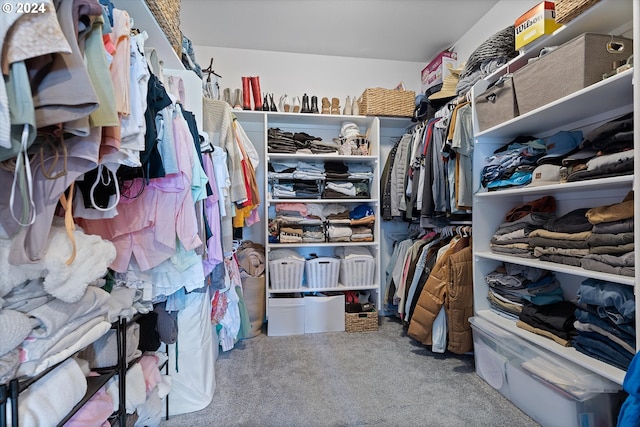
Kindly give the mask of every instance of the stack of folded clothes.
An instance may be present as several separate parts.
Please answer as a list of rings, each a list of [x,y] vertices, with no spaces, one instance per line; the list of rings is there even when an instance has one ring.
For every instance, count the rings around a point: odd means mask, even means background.
[[[274,161],[269,164],[268,178],[271,184],[271,193],[273,198],[320,198],[321,194],[321,182],[325,180],[324,162],[282,161]]]
[[[310,135],[304,132],[285,132],[277,128],[270,128],[268,131],[268,153],[283,153],[330,154],[338,154],[340,150],[340,144],[333,141],[323,141],[322,138]]]
[[[489,191],[527,185],[532,182],[532,174],[536,167],[543,164],[554,164],[559,166],[563,156],[575,149],[579,146],[583,135],[581,131],[560,131],[544,139],[535,139],[531,137],[523,136],[517,138],[508,144],[495,151],[493,155],[486,159],[487,164],[482,170],[482,183]]]
[[[559,283],[551,272],[542,269],[510,263],[505,263],[484,277],[489,287],[488,297],[492,310],[506,317],[516,320],[522,311],[524,305],[528,302],[539,306],[551,304],[562,301],[562,291]]]
[[[588,244],[587,242],[591,235],[591,230],[592,226],[587,219],[585,215],[589,208],[580,208],[571,211],[564,215],[551,220],[544,224],[538,229],[532,231],[529,235],[529,244],[533,249],[534,256],[542,260],[567,265],[580,266],[582,258],[589,254]]]
[[[323,214],[327,221],[327,235],[328,241],[335,242],[346,242],[350,241],[365,242],[374,241],[373,227],[375,223],[375,216],[373,208],[367,205],[359,205],[351,209],[348,206],[339,204],[328,204],[323,209]]]
[[[365,241],[374,241],[373,228],[375,221],[374,209],[367,205],[358,205],[349,212],[350,222],[350,226],[352,229],[351,241],[365,242]]]
[[[627,369],[635,353],[635,303],[633,286],[629,286],[611,282],[589,278],[583,281],[578,289],[577,298],[579,306],[575,311],[576,321],[574,325],[578,332],[572,344],[578,351],[622,369]]]
[[[552,339],[559,344],[565,346],[570,346],[573,338],[577,335],[575,327],[575,312],[576,308],[575,304],[569,301],[558,301],[544,305],[539,305],[528,302],[523,303],[523,308],[516,323],[516,326],[539,335]]]
[[[586,216],[592,227],[592,232],[587,241],[590,253],[583,258],[580,265],[585,269],[633,277],[635,273],[634,244],[634,222],[633,193],[629,193],[622,202],[611,205],[595,207],[586,211]]]
[[[271,243],[278,243],[325,242],[324,231],[322,218],[320,216],[320,210],[317,206],[312,204],[292,203],[275,203],[276,216],[269,221],[269,238]]]
[[[521,257],[529,258],[533,258],[533,250],[529,243],[529,236],[531,232],[539,228],[544,224],[555,217],[556,201],[552,196],[544,196],[538,199],[518,205],[509,211],[505,216],[505,221],[499,225],[490,242],[490,249],[492,252]]]
[[[634,170],[633,127],[633,113],[629,113],[606,123],[594,129],[586,135],[578,147],[563,158],[562,163],[567,169],[565,178],[568,182],[633,174]]]

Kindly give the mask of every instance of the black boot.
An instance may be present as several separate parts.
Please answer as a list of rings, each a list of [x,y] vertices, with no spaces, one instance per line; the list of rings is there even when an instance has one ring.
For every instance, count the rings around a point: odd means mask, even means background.
[[[274,102],[273,95],[274,94],[269,94],[270,106],[270,111],[275,112],[277,112],[278,111]]]
[[[307,94],[305,93],[303,96],[302,100],[301,113],[309,113],[312,111],[311,110],[309,106],[309,99]]]
[[[269,103],[268,96],[266,93],[264,96],[262,108],[262,111],[269,111]]]
[[[317,98],[316,96],[312,96],[311,99],[311,113],[315,114],[319,114],[318,106],[317,102]]]

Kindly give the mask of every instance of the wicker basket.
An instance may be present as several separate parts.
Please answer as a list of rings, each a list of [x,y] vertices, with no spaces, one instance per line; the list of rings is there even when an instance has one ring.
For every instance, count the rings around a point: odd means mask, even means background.
[[[555,14],[556,16],[555,21],[559,24],[565,24],[572,20],[579,15],[600,1],[598,0],[556,0],[555,5]]]
[[[158,24],[165,34],[169,42],[180,59],[182,55],[182,34],[180,28],[180,14],[181,0],[145,0],[150,10],[154,16]]]
[[[378,312],[374,310],[370,312],[349,313],[345,313],[345,332],[359,332],[378,331]]]
[[[415,107],[415,92],[411,91],[395,90],[380,88],[368,88],[363,92],[359,106],[360,114],[371,116],[385,116],[412,117]]]

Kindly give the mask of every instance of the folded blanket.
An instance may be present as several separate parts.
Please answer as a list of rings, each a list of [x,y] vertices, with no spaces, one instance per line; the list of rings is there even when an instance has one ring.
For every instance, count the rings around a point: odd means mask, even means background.
[[[73,303],[69,303],[58,299],[53,300],[29,312],[29,316],[37,320],[39,324],[34,330],[31,336],[37,338],[45,338],[52,335],[78,318],[106,316],[110,294],[100,288],[93,286],[89,286],[80,299]]]
[[[78,301],[84,293],[87,286],[104,275],[116,256],[115,246],[111,243],[98,236],[86,234],[79,228],[72,232],[76,242],[76,256],[71,265],[66,264],[72,253],[72,246],[64,225],[54,218],[54,223],[49,234],[45,254],[40,262],[30,264],[14,265],[10,263],[10,252],[12,240],[0,239],[0,271],[3,271],[5,279],[0,282],[0,298],[8,293],[16,286],[26,281],[43,277],[45,290],[54,297],[70,303]]]
[[[91,369],[106,368],[116,366],[118,362],[117,343],[117,333],[113,328],[97,340],[78,353],[78,357],[87,361]],[[141,355],[142,351],[138,350],[140,325],[134,321],[126,328],[126,361],[128,362]]]
[[[18,375],[34,376],[61,361],[67,358],[81,349],[87,346],[102,336],[111,328],[111,324],[98,318],[98,322],[92,326],[87,330],[87,326],[79,328],[73,333],[66,333],[59,337],[59,341],[52,346],[49,346],[49,352],[43,358],[21,363],[18,370]],[[24,341],[20,356],[24,356]],[[48,340],[54,339],[55,336],[47,339]],[[64,340],[60,339],[64,336]],[[92,323],[87,324],[92,325]]]
[[[101,426],[107,420],[113,411],[113,399],[106,391],[104,386],[95,394],[74,414],[72,418],[65,423],[65,427]]]
[[[32,329],[29,319],[25,314],[14,310],[6,309],[2,309],[0,312],[0,330],[2,335],[2,339],[0,339],[0,355],[1,357],[20,345],[24,339],[28,336]]]
[[[19,417],[19,424],[25,426],[38,426],[42,427],[55,426],[62,420],[85,395],[87,388],[87,381],[76,361],[70,357],[32,385],[20,395],[18,411]]]

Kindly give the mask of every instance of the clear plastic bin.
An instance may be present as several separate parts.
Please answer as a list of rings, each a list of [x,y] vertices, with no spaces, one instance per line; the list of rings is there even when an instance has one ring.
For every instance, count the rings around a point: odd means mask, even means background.
[[[616,425],[616,411],[622,398],[621,386],[580,366],[537,347],[508,331],[502,329],[485,319],[472,316],[469,320],[473,331],[474,353],[477,374],[530,417],[545,427],[612,427]]]

